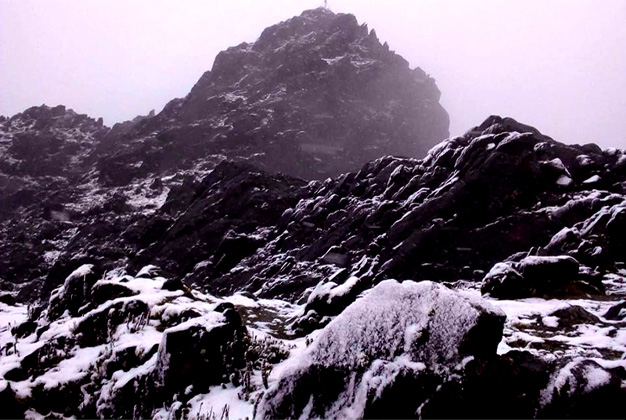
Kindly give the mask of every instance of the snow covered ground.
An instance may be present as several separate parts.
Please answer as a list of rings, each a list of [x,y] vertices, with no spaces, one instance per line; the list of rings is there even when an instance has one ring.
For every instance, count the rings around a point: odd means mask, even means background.
[[[27,306],[0,304],[0,392],[10,386],[19,398],[30,398],[37,389],[48,390],[85,382],[116,356],[129,349],[146,360],[130,369],[120,368],[102,379],[95,395],[84,390],[84,405],[96,398],[98,407],[109,405],[113,394],[125,385],[155,368],[158,356],[153,350],[162,342],[165,332],[183,328],[188,323],[219,321],[221,315],[213,311],[221,301],[233,304],[242,317],[250,335],[255,341],[271,340],[290,353],[290,358],[271,367],[270,373],[257,368],[252,370],[247,384],[226,383],[210,387],[209,392],[197,393],[190,386],[187,402],[176,401],[154,412],[154,418],[166,419],[183,415],[193,418],[252,418],[257,404],[267,386],[271,387],[299,354],[320,334],[319,330],[306,337],[292,338],[286,326],[302,312],[305,307],[274,299],[259,299],[249,294],[237,294],[221,299],[194,291],[162,290],[166,279],[154,275],[154,267],[146,267],[134,277],[121,272],[111,273],[97,284],[120,284],[132,291],[131,295],[109,300],[75,317],[66,312],[57,319],[47,322],[44,315],[38,321],[38,332],[17,339],[10,330],[30,318]],[[605,279],[611,295],[603,299],[538,299],[502,300],[486,298],[488,302],[502,310],[507,316],[503,337],[497,352],[503,354],[514,349],[527,350],[548,360],[566,358],[571,361],[552,382],[552,386],[560,386],[568,381],[567,370],[577,369],[577,363],[585,359],[594,361],[604,368],[626,367],[626,331],[619,326],[624,323],[604,318],[608,309],[626,297],[626,278],[615,274]],[[142,301],[150,310],[145,318],[136,318],[112,327],[108,341],[92,345],[78,345],[73,341],[76,329],[85,319],[131,301]],[[7,380],[4,375],[19,367],[26,357],[38,350],[41,364],[48,366],[45,371],[25,378]],[[554,312],[573,307],[580,307],[598,322],[564,322]],[[605,371],[585,366],[590,386],[603,383]],[[474,301],[481,297],[478,288],[465,283],[459,292]],[[29,410],[28,418],[42,418],[48,414]],[[200,315],[185,322],[181,315],[191,311]],[[84,266],[73,278],[85,276],[89,268]],[[62,288],[56,295],[64,293]]]

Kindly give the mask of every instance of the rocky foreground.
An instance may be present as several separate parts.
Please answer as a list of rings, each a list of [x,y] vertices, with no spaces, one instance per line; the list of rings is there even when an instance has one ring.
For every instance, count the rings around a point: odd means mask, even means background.
[[[154,265],[133,269],[133,263],[103,272],[95,264],[78,266],[43,306],[16,304],[14,294],[2,294],[2,404],[9,416],[152,417],[360,418],[457,417],[620,418],[624,413],[620,401],[626,394],[626,270],[624,266],[626,207],[626,159],[622,151],[560,144],[513,120],[493,117],[463,136],[440,143],[422,160],[386,157],[367,164],[360,171],[322,182],[309,182],[268,174],[246,165],[224,162],[198,182],[172,190],[154,215],[177,214],[168,228],[142,253],[154,261],[191,260],[194,267],[186,274],[165,277]],[[214,249],[205,244],[194,262],[192,244],[209,237],[223,223],[230,229]],[[250,194],[230,194],[250,187]]]

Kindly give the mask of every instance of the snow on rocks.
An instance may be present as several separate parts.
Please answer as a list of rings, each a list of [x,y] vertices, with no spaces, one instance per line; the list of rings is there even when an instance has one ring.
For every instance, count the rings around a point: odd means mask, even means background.
[[[209,392],[210,386],[228,382],[230,374],[246,367],[244,353],[249,345],[248,334],[233,304],[220,305],[217,299],[196,292],[170,291],[162,289],[165,278],[132,277],[127,275],[112,276],[92,282],[85,280],[93,275],[92,266],[85,265],[73,272],[53,295],[49,306],[38,319],[30,319],[25,307],[0,304],[2,356],[0,360],[0,396],[20,418],[26,409],[43,416],[52,415],[90,417],[144,417],[192,385],[196,392]],[[11,318],[16,322],[34,322],[36,330],[21,337],[11,335],[17,326],[9,323]],[[143,276],[151,270],[143,270]]]
[[[484,277],[481,289],[482,293],[495,298],[511,299],[544,296],[576,295],[603,294],[602,284],[589,277],[585,278],[580,272],[580,265],[577,260],[570,256],[528,256],[518,261],[498,263]]]
[[[574,413],[577,418],[623,418],[625,411],[622,402],[625,395],[623,384],[623,380],[617,372],[603,367],[598,363],[592,360],[586,360],[578,358],[564,365],[553,374],[548,385],[541,393],[541,405],[538,415],[545,418],[561,418],[570,413]]]
[[[279,380],[266,394],[257,411],[261,418],[310,417],[363,417],[372,402],[372,395],[379,396],[400,377],[425,378],[422,384],[434,392],[431,385],[442,382],[437,377],[463,364],[467,357],[487,357],[494,355],[501,336],[504,313],[478,299],[466,297],[435,283],[406,281],[402,283],[390,280],[379,284],[345,310],[324,329],[304,353],[290,361]]]

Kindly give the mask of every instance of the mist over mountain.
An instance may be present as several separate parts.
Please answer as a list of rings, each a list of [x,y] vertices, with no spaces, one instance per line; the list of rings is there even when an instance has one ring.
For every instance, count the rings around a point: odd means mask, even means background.
[[[172,99],[163,110],[108,127],[101,121],[62,106],[36,106],[0,121],[0,380],[0,417],[171,418],[567,418],[620,418],[626,387],[626,153],[622,150],[561,143],[514,119],[493,115],[460,136],[449,138],[449,120],[433,78],[405,60],[352,15],[317,8],[265,29],[254,43],[244,43],[221,52],[185,98]]]

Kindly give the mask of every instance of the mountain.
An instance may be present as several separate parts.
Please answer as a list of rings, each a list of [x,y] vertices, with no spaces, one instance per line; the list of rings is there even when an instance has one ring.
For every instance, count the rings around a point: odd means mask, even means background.
[[[266,29],[256,42],[240,44],[218,54],[212,69],[204,74],[185,98],[172,100],[156,117],[147,119],[122,136],[113,136],[106,141],[108,153],[100,162],[101,180],[113,184],[124,184],[136,177],[169,169],[191,166],[209,154],[222,154],[231,159],[248,161],[266,170],[308,179],[322,179],[357,169],[368,161],[387,154],[422,157],[430,147],[448,136],[449,118],[439,103],[440,93],[433,79],[419,68],[411,69],[406,61],[379,41],[374,30],[368,31],[367,25],[359,25],[354,15],[333,13],[320,7]]]
[[[626,151],[589,145],[565,145],[512,118],[492,116],[460,136],[447,139],[447,119],[433,81],[420,70],[412,70],[352,16],[316,9],[265,30],[255,44],[243,44],[223,52],[186,98],[174,100],[161,111],[110,127],[64,107],[33,107],[0,123],[0,417],[167,418],[623,418],[626,376]]]
[[[379,42],[374,32],[357,23],[356,17],[318,8],[266,29],[255,43],[230,48],[217,56],[212,70],[205,73],[185,98],[172,100],[163,110],[110,127],[62,106],[51,108],[44,105],[0,121],[2,163],[0,189],[1,206],[0,248],[7,257],[0,265],[4,288],[27,286],[21,293],[28,300],[47,295],[76,267],[95,258],[106,271],[120,263],[157,258],[172,272],[183,275],[191,271],[191,261],[171,244],[155,254],[153,242],[183,207],[168,203],[169,212],[152,217],[171,189],[171,195],[197,193],[193,184],[226,159],[270,171],[307,179],[326,177],[357,169],[367,161],[389,154],[419,156],[448,135],[448,115],[438,103],[440,94],[433,80],[418,68],[412,70],[404,59]],[[213,255],[233,220],[198,233],[211,239],[194,238],[198,257]],[[283,211],[302,195],[289,187],[292,191],[278,209],[267,203],[272,212]],[[264,216],[252,209],[247,216],[270,225],[278,215],[274,213]],[[247,179],[250,184],[237,192],[247,198],[255,180]],[[245,200],[237,205],[242,209],[252,204]],[[154,232],[154,238],[145,237],[144,229]],[[261,193],[256,201],[270,200]]]

